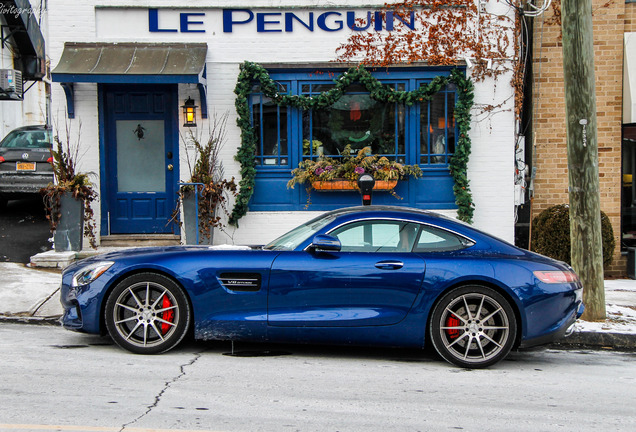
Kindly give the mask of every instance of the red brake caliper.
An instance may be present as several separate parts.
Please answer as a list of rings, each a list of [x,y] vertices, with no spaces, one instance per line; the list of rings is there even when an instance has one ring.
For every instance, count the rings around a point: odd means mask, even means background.
[[[173,309],[163,312],[162,319],[171,323],[172,324],[175,314]],[[172,305],[172,303],[168,297],[164,295],[162,304],[162,308],[170,308]],[[161,323],[161,330],[164,335],[167,333],[171,326],[166,323]]]
[[[446,327],[459,327],[460,323],[460,320],[453,315],[452,315],[447,318],[446,325]],[[454,328],[450,329],[446,329],[446,331],[448,335],[451,339],[457,338],[459,334],[459,330]]]

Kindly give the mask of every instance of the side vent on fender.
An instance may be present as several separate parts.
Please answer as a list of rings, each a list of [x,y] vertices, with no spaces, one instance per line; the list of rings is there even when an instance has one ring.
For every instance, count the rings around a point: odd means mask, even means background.
[[[241,292],[255,292],[261,290],[261,274],[257,273],[222,273],[219,278],[220,282],[227,290]]]

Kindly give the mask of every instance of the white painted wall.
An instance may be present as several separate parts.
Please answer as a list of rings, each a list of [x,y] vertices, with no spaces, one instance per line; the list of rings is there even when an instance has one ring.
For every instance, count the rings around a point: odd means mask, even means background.
[[[231,34],[222,32],[220,8],[280,8],[273,11],[292,10],[300,14],[304,5],[320,14],[325,10],[340,10],[339,6],[365,8],[369,10],[380,9],[385,2],[370,2],[363,4],[358,0],[321,1],[297,0],[222,0],[214,3],[214,9],[206,0],[190,0],[187,7],[173,0],[134,1],[130,0],[97,1],[49,0],[50,37],[48,41],[52,67],[56,66],[62,52],[64,42],[166,42],[183,41],[207,43],[208,109],[218,113],[229,112],[227,142],[223,150],[226,176],[238,176],[239,166],[233,159],[241,139],[235,122],[234,93],[239,64],[246,60],[264,63],[280,62],[285,64],[327,62],[335,59],[335,48],[346,39],[346,30],[330,33],[322,31],[309,32],[300,28],[292,34],[278,33],[256,33],[255,24],[242,26]],[[514,240],[514,116],[512,90],[509,86],[510,75],[503,75],[496,84],[492,80],[476,83],[475,106],[504,104],[488,116],[475,116],[471,129],[472,151],[468,172],[476,208],[474,222],[475,226],[510,241]],[[252,212],[241,220],[239,229],[228,227],[228,234],[217,233],[214,241],[254,244],[267,242],[298,224],[315,216],[317,212],[301,211],[297,212]],[[70,123],[82,123],[82,146],[86,148],[81,163],[81,169],[99,173],[99,133],[97,121],[97,93],[95,84],[79,84],[76,93],[76,119]],[[158,11],[160,28],[170,29],[179,28],[179,13],[205,13],[203,17],[192,18],[205,23],[191,28],[204,29],[206,33],[148,33],[148,6],[155,8],[172,7]],[[53,85],[53,115],[62,120],[65,107],[64,93],[58,83]],[[200,105],[195,86],[179,85],[179,101],[191,96]],[[491,0],[489,11],[514,15],[502,2]],[[182,147],[181,178],[186,181],[188,174],[187,167],[184,163],[186,148]],[[99,222],[99,205],[94,209]],[[201,127],[206,130],[206,123],[201,121]]]

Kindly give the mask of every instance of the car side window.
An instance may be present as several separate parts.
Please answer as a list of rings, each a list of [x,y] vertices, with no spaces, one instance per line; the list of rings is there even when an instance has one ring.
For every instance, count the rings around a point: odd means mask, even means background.
[[[341,251],[346,252],[411,252],[419,229],[417,224],[397,221],[392,221],[370,220],[349,224],[334,230],[331,235],[338,238],[342,246]]]
[[[470,241],[450,232],[429,226],[423,226],[420,232],[415,247],[414,252],[437,252],[450,251],[462,249],[472,245]]]

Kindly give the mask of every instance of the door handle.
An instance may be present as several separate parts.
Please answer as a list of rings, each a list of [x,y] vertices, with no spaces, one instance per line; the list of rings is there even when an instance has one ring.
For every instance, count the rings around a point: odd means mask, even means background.
[[[380,261],[375,264],[375,267],[379,269],[388,270],[395,270],[400,269],[404,266],[403,262],[397,261]]]
[[[167,167],[168,170],[171,171],[173,170],[173,166],[172,164],[168,164]]]

